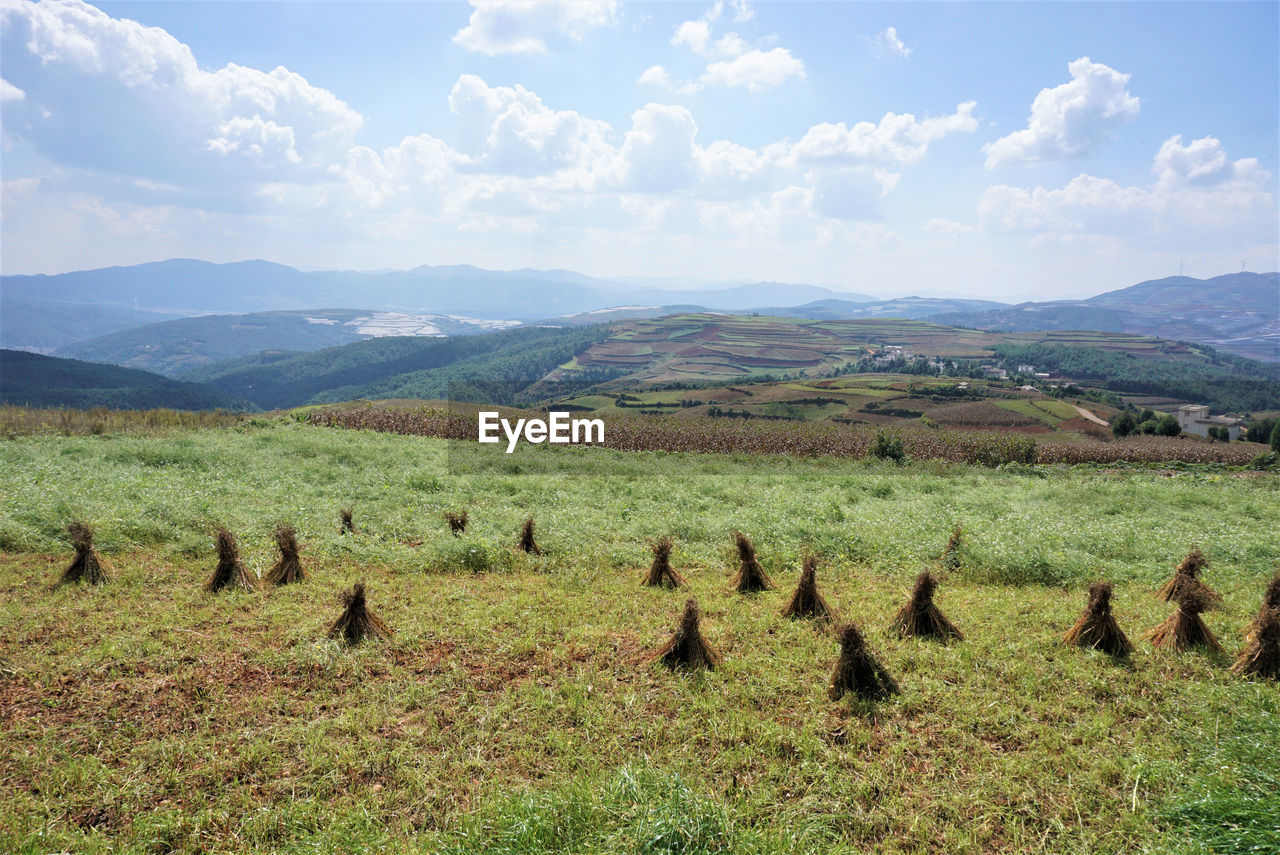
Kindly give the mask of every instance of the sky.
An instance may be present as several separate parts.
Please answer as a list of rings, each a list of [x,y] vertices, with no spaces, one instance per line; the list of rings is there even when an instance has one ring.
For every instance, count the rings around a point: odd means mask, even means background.
[[[1277,269],[1280,3],[1080,3],[628,2],[624,0],[417,2],[105,2],[0,0],[0,273],[49,273],[183,257],[219,262],[261,258],[307,269],[402,269],[424,264],[470,264],[490,269],[563,268],[597,276],[696,282],[801,281],[885,297],[911,294],[1021,300],[1081,297],[1180,272],[1197,277]]]

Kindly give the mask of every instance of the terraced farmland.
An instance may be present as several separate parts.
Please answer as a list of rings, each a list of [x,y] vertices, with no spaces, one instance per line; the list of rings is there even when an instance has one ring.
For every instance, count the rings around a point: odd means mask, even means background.
[[[919,356],[963,359],[991,356],[997,344],[1055,344],[1096,347],[1108,350],[1178,359],[1199,359],[1199,353],[1186,345],[1122,333],[1062,331],[995,333],[900,319],[868,319],[821,321],[788,318],[750,317],[697,313],[634,321],[617,325],[608,337],[592,346],[547,378],[555,381],[583,368],[626,369],[628,383],[712,382],[759,374],[797,374],[817,377],[864,357],[900,350]]]
[[[983,380],[892,374],[871,374],[802,380],[757,382],[698,389],[649,389],[643,386],[630,387],[613,397],[598,394],[569,398],[565,403],[575,408],[612,416],[631,414],[656,415],[681,420],[712,416],[876,424],[931,423],[948,427],[996,429],[1027,433],[1067,432],[1086,433],[1092,425],[1081,418],[1072,402]],[[1092,401],[1081,401],[1094,414],[1107,420],[1116,410]]]

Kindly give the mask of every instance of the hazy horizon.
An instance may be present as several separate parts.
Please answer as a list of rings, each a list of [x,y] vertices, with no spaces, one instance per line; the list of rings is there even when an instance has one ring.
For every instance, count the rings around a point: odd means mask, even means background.
[[[303,273],[360,273],[365,274],[406,273],[420,267],[469,267],[488,272],[505,274],[526,271],[541,274],[563,273],[587,276],[602,283],[675,292],[724,289],[757,284],[776,284],[786,287],[818,286],[835,292],[874,297],[879,301],[918,297],[950,299],[988,300],[998,302],[1021,302],[979,293],[940,290],[932,291],[921,290],[896,292],[891,289],[849,288],[813,282],[767,280],[700,280],[677,277],[598,277],[578,271],[561,268],[489,268],[463,262],[449,265],[418,264],[407,267],[369,269],[298,266],[263,258],[242,258],[219,262],[206,259],[173,257],[142,262],[132,265],[109,265],[104,268],[83,268],[63,271],[3,274],[18,276],[24,275],[57,276],[66,273],[90,272],[111,267],[127,267],[176,261],[193,261],[212,264],[266,263],[290,267]],[[1058,300],[1082,300],[1149,281],[1157,281],[1171,276],[1157,276],[1115,286],[1051,298]],[[1276,270],[1238,270],[1202,276],[1181,275],[1201,281],[1242,272],[1258,275],[1275,275]]]
[[[6,274],[55,273],[187,257],[219,263],[259,257],[302,269],[361,270],[464,264],[492,270],[563,269],[603,279],[803,283],[884,297],[919,295],[1020,301],[1082,298],[1183,272],[1193,278],[1280,268],[1278,194],[1280,7],[1273,3],[1066,4],[633,2],[427,3],[104,2],[1,0],[0,108],[4,148],[1,271]]]

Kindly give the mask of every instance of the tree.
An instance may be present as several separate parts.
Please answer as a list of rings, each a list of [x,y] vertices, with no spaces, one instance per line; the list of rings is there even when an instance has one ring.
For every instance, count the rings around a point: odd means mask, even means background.
[[[1277,420],[1276,425],[1274,426],[1270,436],[1270,446],[1273,451],[1280,452],[1280,420]]]
[[[1268,443],[1275,426],[1280,420],[1273,418],[1264,417],[1256,419],[1249,424],[1247,428],[1246,439],[1251,442]]]
[[[1111,420],[1111,427],[1113,434],[1117,437],[1124,437],[1134,433],[1137,428],[1137,421],[1132,413],[1126,410],[1119,413]]]
[[[1165,415],[1156,423],[1156,434],[1163,436],[1177,436],[1182,432],[1178,422],[1177,418],[1172,415]]]

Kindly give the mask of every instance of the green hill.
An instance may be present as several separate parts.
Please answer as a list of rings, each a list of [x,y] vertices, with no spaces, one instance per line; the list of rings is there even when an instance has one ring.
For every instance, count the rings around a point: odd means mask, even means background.
[[[21,351],[0,350],[0,402],[19,406],[76,408],[103,407],[114,409],[253,410],[254,406],[244,399],[226,394],[197,383],[177,381],[144,371],[76,360],[51,357]]]
[[[609,328],[600,326],[564,329],[529,327],[481,335],[435,339],[389,336],[309,353],[258,354],[192,370],[183,376],[269,408],[367,398],[454,398],[515,404],[520,393],[605,336]],[[615,376],[618,372],[594,371],[577,378],[575,386]]]
[[[64,346],[55,351],[56,356],[115,364],[174,377],[196,366],[269,350],[305,351],[349,343],[364,339],[344,323],[360,315],[359,310],[319,310],[312,312],[263,312],[239,315],[207,315],[170,320],[115,332]]]

